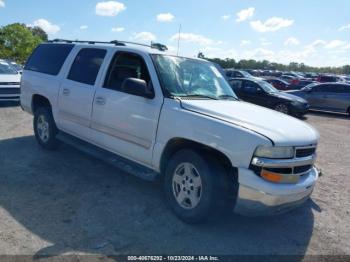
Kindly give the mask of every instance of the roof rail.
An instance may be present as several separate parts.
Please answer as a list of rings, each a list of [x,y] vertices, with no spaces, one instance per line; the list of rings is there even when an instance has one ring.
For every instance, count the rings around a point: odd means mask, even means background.
[[[160,51],[164,51],[168,50],[167,46],[164,45],[159,43],[155,43],[151,42],[151,45],[144,44],[135,42],[124,41],[114,40],[109,42],[101,41],[87,41],[77,40],[57,39],[53,39],[46,42],[53,43],[61,42],[70,43],[76,43],[95,44],[111,44],[117,46],[126,46],[126,44],[129,44],[143,46],[159,50]]]

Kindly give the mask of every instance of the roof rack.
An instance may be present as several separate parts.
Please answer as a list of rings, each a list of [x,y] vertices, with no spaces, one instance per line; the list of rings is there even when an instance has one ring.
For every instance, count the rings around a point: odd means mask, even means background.
[[[168,50],[167,46],[164,45],[159,43],[155,43],[151,42],[151,45],[144,44],[135,42],[124,41],[114,40],[109,42],[101,41],[87,41],[77,40],[57,39],[53,39],[55,40],[50,40],[46,42],[53,43],[63,42],[68,43],[76,43],[95,44],[111,44],[117,46],[126,46],[126,44],[129,44],[143,46],[159,50],[160,51],[164,51]]]

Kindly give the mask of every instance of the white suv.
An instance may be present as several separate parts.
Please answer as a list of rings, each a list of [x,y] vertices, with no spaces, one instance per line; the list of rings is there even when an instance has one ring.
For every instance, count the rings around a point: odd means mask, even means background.
[[[217,66],[204,60],[172,56],[158,49],[122,42],[101,43],[55,40],[39,46],[28,60],[23,72],[21,91],[21,105],[24,110],[34,115],[34,129],[36,138],[40,145],[47,149],[56,149],[59,140],[64,140],[133,174],[149,180],[163,178],[166,197],[172,209],[178,217],[189,223],[198,222],[219,213],[215,211],[229,203],[235,212],[248,215],[271,214],[284,211],[301,204],[311,195],[319,173],[313,168],[319,134],[313,128],[301,121],[280,113],[238,100]]]

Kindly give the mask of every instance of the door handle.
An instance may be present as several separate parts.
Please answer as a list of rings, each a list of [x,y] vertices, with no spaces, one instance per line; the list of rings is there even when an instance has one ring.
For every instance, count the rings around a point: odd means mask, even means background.
[[[63,95],[69,96],[68,95],[70,94],[70,90],[66,88],[64,88],[63,91]]]
[[[99,105],[105,105],[106,103],[106,102],[105,98],[101,97],[97,97],[95,100],[95,103]]]

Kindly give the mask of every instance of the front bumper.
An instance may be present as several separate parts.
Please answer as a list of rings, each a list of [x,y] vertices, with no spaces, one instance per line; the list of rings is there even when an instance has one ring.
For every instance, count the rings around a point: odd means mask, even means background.
[[[248,169],[243,169],[239,169],[239,187],[237,199],[234,212],[239,214],[251,216],[268,215],[272,215],[286,212],[303,204],[309,198],[313,191],[316,182],[318,178],[318,171],[314,167],[306,174],[302,178],[297,184],[277,184],[266,181],[259,177]]]
[[[295,105],[291,105],[291,113],[295,115],[304,115],[308,112],[310,107],[309,104],[299,104]]]

